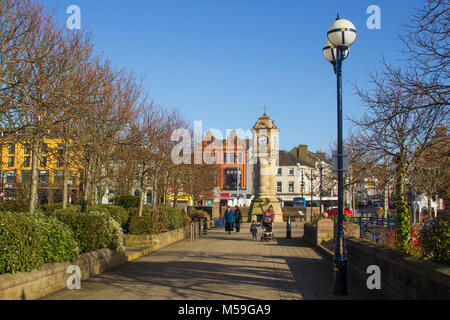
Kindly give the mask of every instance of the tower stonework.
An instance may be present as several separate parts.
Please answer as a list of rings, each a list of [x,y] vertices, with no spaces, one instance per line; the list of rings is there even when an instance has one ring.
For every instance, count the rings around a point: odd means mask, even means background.
[[[279,156],[279,130],[271,118],[264,113],[258,120],[252,129],[253,139],[252,162],[255,167],[254,171],[257,173],[255,177],[256,181],[256,194],[252,202],[250,209],[250,213],[253,219],[262,214],[272,205],[275,212],[275,222],[283,222],[282,211],[280,203],[276,196],[276,184],[275,179]]]

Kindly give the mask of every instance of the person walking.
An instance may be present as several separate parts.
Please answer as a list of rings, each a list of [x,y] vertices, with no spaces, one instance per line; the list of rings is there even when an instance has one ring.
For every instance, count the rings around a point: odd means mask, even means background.
[[[235,222],[236,232],[239,233],[240,231],[240,225],[242,221],[242,214],[238,206],[235,206],[234,217],[235,215]]]
[[[262,225],[268,232],[272,231],[273,225],[275,218],[275,213],[271,204],[266,212],[263,214],[262,221]]]
[[[227,209],[224,214],[225,227],[225,231],[229,233],[227,234],[231,234],[231,231],[233,231],[235,219],[234,212],[232,211],[230,206],[228,206]]]
[[[257,226],[255,219],[254,221],[253,219],[252,224],[250,228],[250,231],[252,235],[252,239],[255,240],[257,239],[258,229],[258,224]]]

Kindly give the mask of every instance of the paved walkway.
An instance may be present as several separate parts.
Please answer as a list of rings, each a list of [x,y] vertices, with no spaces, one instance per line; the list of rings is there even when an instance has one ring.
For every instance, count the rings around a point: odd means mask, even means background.
[[[303,225],[299,223],[293,225],[293,239],[285,239],[285,227],[281,225],[275,228],[276,240],[270,243],[263,243],[259,241],[252,241],[248,225],[243,226],[240,234],[234,233],[228,235],[222,230],[210,230],[208,235],[194,242],[182,241],[136,260],[114,270],[82,282],[82,289],[72,291],[65,289],[46,297],[50,300],[57,299],[99,300],[108,299],[126,300],[130,299],[137,300],[145,299],[170,300],[182,299],[189,300],[256,299],[270,300],[331,299],[335,298],[331,291],[333,280],[332,281],[331,265],[327,262],[302,240]],[[383,298],[379,292],[375,293],[365,288],[365,282],[349,274],[349,295],[344,299],[374,299]]]

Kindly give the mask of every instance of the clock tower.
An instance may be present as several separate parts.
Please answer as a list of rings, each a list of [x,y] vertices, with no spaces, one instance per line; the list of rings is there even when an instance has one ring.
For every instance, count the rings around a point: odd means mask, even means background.
[[[251,160],[254,166],[256,189],[256,194],[252,202],[250,209],[250,213],[255,220],[256,216],[262,214],[272,205],[275,212],[275,222],[282,222],[282,212],[280,204],[276,196],[276,184],[275,179],[279,158],[279,144],[278,146],[279,131],[272,119],[264,113],[258,120],[252,129],[253,139]]]

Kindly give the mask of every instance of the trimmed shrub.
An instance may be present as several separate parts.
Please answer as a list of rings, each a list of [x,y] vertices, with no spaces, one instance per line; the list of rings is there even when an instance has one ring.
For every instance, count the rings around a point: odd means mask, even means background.
[[[129,233],[133,235],[151,235],[156,233],[155,230],[155,226],[153,218],[149,216],[132,216],[129,225]]]
[[[82,253],[92,252],[103,248],[116,249],[122,245],[122,234],[120,226],[115,220],[105,213],[93,212],[83,214],[66,211],[57,213],[57,218],[71,227],[73,231],[74,235],[78,242]]]
[[[430,223],[426,224],[420,232],[419,239],[419,243],[422,249],[423,254],[431,260],[433,261],[445,263],[450,265],[450,224],[448,220],[442,219],[436,219]]]
[[[144,206],[142,217],[137,216],[138,211],[131,211],[128,229],[130,234],[137,235],[141,235],[156,234],[174,230],[187,226],[190,222],[190,219],[184,210],[179,208],[163,207],[152,208],[151,206]]]
[[[28,212],[29,208],[29,204],[23,201],[6,201],[0,204],[0,212]]]
[[[129,195],[125,195],[121,196],[118,196],[114,198],[114,204],[118,206],[120,206],[126,209],[129,208],[134,207],[138,207],[139,205],[139,198],[135,196]]]
[[[178,229],[183,227],[184,226],[185,216],[187,216],[186,212],[182,209],[178,208],[164,207],[160,207],[159,209],[165,212],[167,216],[167,227],[168,231],[170,231]],[[209,221],[209,216],[206,212],[202,211],[206,214],[205,219],[206,217]]]
[[[72,261],[76,260],[79,255],[79,247],[70,228],[56,219],[51,217],[46,217],[42,214],[35,214],[31,216],[26,213],[20,213],[2,212],[0,215],[0,273],[28,272],[40,268],[44,263]]]
[[[50,204],[41,205],[39,206],[39,210],[40,210],[46,214],[46,215],[50,215],[50,214],[54,213],[59,210],[62,210],[62,204],[58,203],[57,204],[53,204],[49,205]]]
[[[38,232],[41,233],[43,242],[42,244],[44,263],[74,261],[79,257],[79,245],[75,238],[73,233],[69,226],[68,226],[54,217],[46,217],[42,214],[35,214],[31,218],[35,222],[38,227]]]
[[[42,254],[42,235],[36,232],[36,226],[33,225],[28,217],[23,214],[7,212],[2,212],[0,215],[0,273],[28,272],[40,268],[44,261]]]
[[[103,204],[104,205],[98,205],[93,207],[89,207],[88,210],[90,212],[103,212],[109,215],[113,218],[118,222],[120,226],[124,227],[127,224],[129,217],[128,213],[126,209],[120,206]]]

